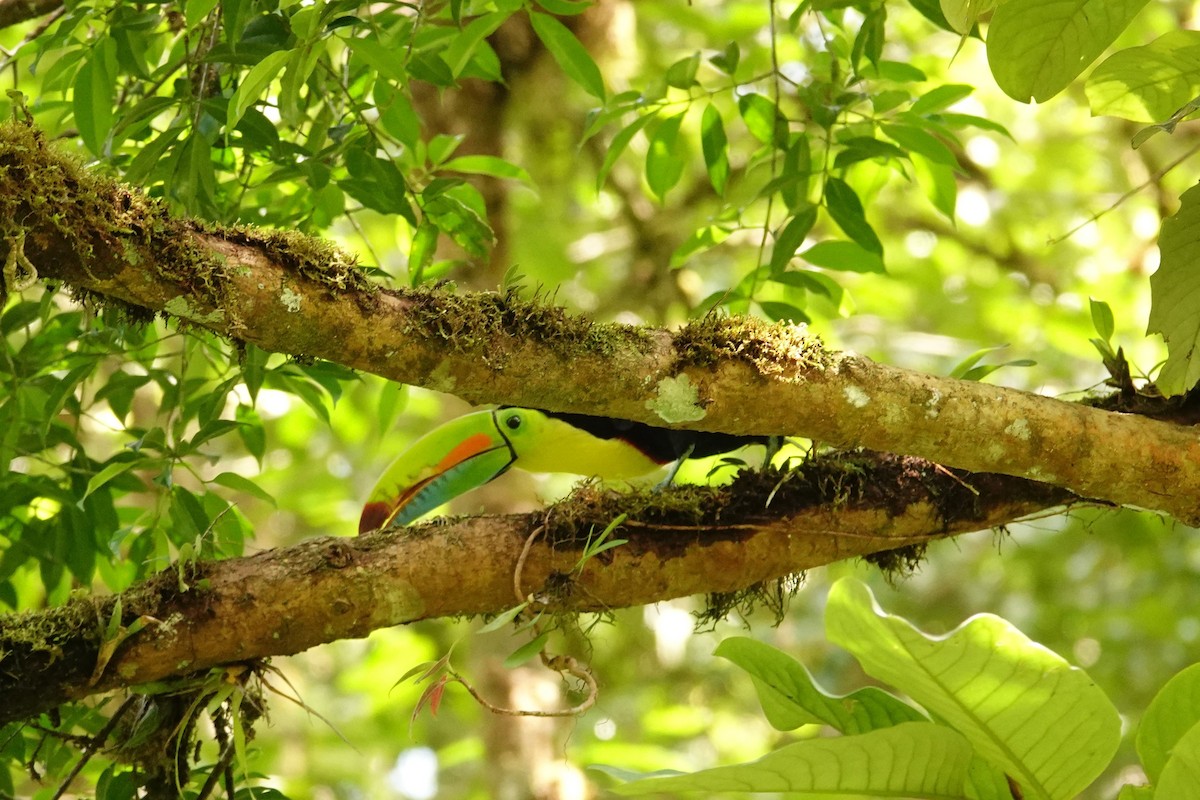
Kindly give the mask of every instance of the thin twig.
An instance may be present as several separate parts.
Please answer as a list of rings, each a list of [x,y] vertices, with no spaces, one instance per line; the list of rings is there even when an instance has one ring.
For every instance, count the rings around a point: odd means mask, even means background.
[[[588,669],[571,656],[547,656],[544,651],[540,654],[542,662],[547,668],[572,675],[584,682],[587,687],[587,697],[580,703],[567,709],[550,711],[506,708],[492,704],[487,700],[464,678],[452,669],[448,671],[449,677],[463,686],[477,702],[492,713],[499,715],[547,718],[578,717],[594,706],[598,696],[598,684]]]
[[[521,579],[526,561],[535,540],[544,533],[546,525],[544,524],[535,529],[527,538],[524,544],[514,569],[513,578],[513,585],[517,603],[525,602],[526,597],[521,584]]]
[[[68,775],[63,780],[50,800],[59,800],[65,793],[70,785],[90,759],[98,748],[103,744],[124,715],[140,698],[135,695],[127,698],[98,733],[90,739],[83,751],[79,760]]]

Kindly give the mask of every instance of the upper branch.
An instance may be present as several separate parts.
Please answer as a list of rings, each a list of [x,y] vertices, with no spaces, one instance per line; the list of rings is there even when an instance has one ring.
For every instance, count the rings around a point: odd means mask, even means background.
[[[706,319],[676,331],[590,323],[546,306],[494,294],[457,295],[441,291],[383,291],[369,283],[349,259],[324,243],[295,234],[219,228],[172,218],[160,206],[117,182],[101,178],[52,150],[31,129],[11,124],[0,128],[0,230],[13,241],[24,230],[24,254],[43,277],[62,280],[81,290],[173,316],[271,351],[324,358],[403,382],[452,392],[474,402],[502,402],[744,434],[788,433],[832,444],[914,455],[975,472],[995,472],[1043,481],[1089,497],[1167,511],[1187,522],[1200,523],[1200,439],[1190,427],[1099,409],[976,382],[942,378],[873,363],[857,355],[828,353],[800,328],[736,319]]]
[[[62,0],[0,0],[0,30],[50,13],[62,7]]]

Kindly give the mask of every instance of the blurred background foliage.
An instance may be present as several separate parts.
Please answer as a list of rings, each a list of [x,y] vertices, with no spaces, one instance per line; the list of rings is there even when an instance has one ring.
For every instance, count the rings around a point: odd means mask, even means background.
[[[983,347],[987,364],[1026,360],[987,379],[1069,399],[1104,381],[1088,298],[1111,305],[1114,341],[1144,376],[1164,359],[1162,342],[1144,337],[1159,224],[1193,180],[1196,133],[1186,125],[1131,149],[1139,122],[1093,115],[1080,82],[1041,106],[1017,104],[995,87],[982,41],[938,25],[936,2],[599,1],[589,6],[565,0],[358,4],[190,0],[184,3],[74,2],[0,32],[4,117],[25,115],[96,169],[123,177],[182,212],[217,222],[295,228],[338,241],[386,286],[448,281],[461,288],[520,291],[598,318],[667,326],[714,309],[804,322],[827,342],[888,363],[945,375]],[[246,766],[266,785],[296,798],[585,797],[592,791],[580,766],[601,761],[634,769],[690,769],[755,757],[787,738],[764,723],[749,679],[710,654],[721,637],[747,630],[801,658],[828,689],[847,691],[865,682],[852,660],[824,642],[821,605],[829,581],[852,573],[870,582],[883,604],[928,631],[949,630],[974,612],[993,611],[1091,673],[1133,727],[1152,694],[1200,651],[1195,581],[1200,549],[1188,528],[1148,512],[1085,509],[937,544],[915,576],[891,585],[865,565],[845,563],[809,575],[778,628],[767,613],[693,633],[700,598],[617,612],[554,641],[590,664],[603,686],[596,709],[567,723],[492,717],[452,686],[438,710],[411,717],[422,687],[396,682],[410,667],[454,649],[455,664],[500,704],[545,708],[561,701],[558,677],[500,664],[523,641],[503,632],[472,636],[479,622],[435,620],[277,660],[273,686],[302,698],[304,708],[268,692],[269,719],[258,723]],[[363,496],[393,455],[428,428],[467,409],[461,401],[324,364],[297,363],[167,323],[131,321],[119,310],[38,285],[10,297],[0,320],[0,609],[41,609],[81,592],[114,592],[180,559],[235,556],[320,535],[352,535]],[[31,726],[0,729],[0,794],[51,796],[78,754],[48,729],[95,733],[116,701],[88,700]],[[512,474],[455,504],[454,512],[530,510],[569,490],[573,479]],[[1152,2],[1120,37],[1122,47],[1193,24],[1192,2]],[[97,756],[75,785],[82,795],[131,796],[127,767]],[[1129,744],[1090,797],[1109,797],[1133,755]],[[681,478],[704,481],[709,465],[697,464]],[[212,764],[216,745],[206,743],[199,764]]]

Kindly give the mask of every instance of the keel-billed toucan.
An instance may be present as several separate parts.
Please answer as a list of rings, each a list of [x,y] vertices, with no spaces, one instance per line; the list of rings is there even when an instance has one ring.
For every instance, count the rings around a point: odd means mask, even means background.
[[[452,420],[421,437],[386,470],[368,498],[360,519],[359,532],[404,526],[434,508],[471,489],[487,483],[514,466],[533,472],[564,472],[610,479],[627,479],[645,475],[671,462],[720,454],[751,444],[768,442],[768,437],[740,436],[731,434],[667,429],[632,421],[504,406],[496,410],[474,412]]]

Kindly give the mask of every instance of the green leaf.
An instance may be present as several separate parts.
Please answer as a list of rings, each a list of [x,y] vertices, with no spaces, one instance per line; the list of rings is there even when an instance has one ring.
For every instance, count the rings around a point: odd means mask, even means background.
[[[700,61],[700,53],[696,52],[690,56],[678,60],[669,67],[665,75],[665,80],[668,86],[686,90],[696,85],[696,76]]]
[[[408,254],[408,269],[410,277],[410,285],[415,288],[423,282],[425,273],[432,261],[436,251],[436,245],[439,235],[438,227],[429,221],[422,221],[413,235]]]
[[[844,734],[859,734],[911,721],[928,721],[922,713],[894,696],[876,687],[867,687],[845,695],[834,695],[821,688],[802,664],[787,654],[762,642],[744,637],[732,637],[722,641],[713,654],[729,660],[750,674],[768,722],[778,730],[789,731],[805,724],[825,724]]]
[[[719,194],[724,194],[730,170],[728,155],[728,142],[720,112],[710,103],[704,109],[701,120],[701,145],[707,172],[714,190]]]
[[[218,0],[186,0],[184,16],[188,27],[194,27],[217,7]]]
[[[1178,123],[1193,115],[1200,107],[1200,96],[1178,108],[1170,117],[1163,121],[1139,130],[1131,139],[1131,147],[1136,150],[1150,138],[1160,132],[1173,133]]]
[[[1196,787],[1200,785],[1200,723],[1193,725],[1175,744],[1170,753],[1170,757],[1163,768],[1154,793],[1155,800],[1193,800],[1196,795]]]
[[[750,133],[757,139],[764,144],[786,147],[788,140],[788,123],[773,101],[759,93],[747,93],[738,98],[739,112]]]
[[[664,119],[659,123],[651,135],[646,159],[645,174],[650,189],[660,200],[664,200],[667,192],[676,185],[682,176],[685,160],[676,144],[683,117],[682,113]]]
[[[421,121],[408,97],[403,90],[397,88],[387,81],[378,79],[373,90],[373,95],[379,114],[379,122],[385,131],[396,138],[411,151],[417,150],[421,136]]]
[[[632,781],[612,788],[617,795],[686,792],[797,792],[819,797],[914,797],[947,798],[961,797],[972,750],[962,736],[943,726],[925,722],[909,722],[859,735],[810,740],[789,744],[750,763],[718,767],[687,774],[664,771],[643,776],[607,767],[592,767],[617,778]]]
[[[881,273],[886,272],[883,262],[879,254],[865,249],[856,243],[845,241],[825,241],[817,244],[808,250],[800,254],[801,258],[813,265],[833,270],[866,273],[866,272]]]
[[[853,579],[840,579],[830,590],[825,614],[828,639],[853,653],[869,675],[891,684],[967,738],[980,756],[1003,769],[1020,787],[1026,800],[1070,800],[1088,786],[1108,765],[1120,741],[1120,717],[1110,701],[1083,671],[1070,666],[1064,659],[1030,640],[1005,620],[988,614],[975,615],[946,636],[928,636],[901,618],[883,613],[865,585]]]
[[[1168,345],[1168,358],[1157,377],[1156,384],[1165,397],[1183,393],[1200,381],[1200,354],[1196,351],[1200,343],[1200,271],[1194,267],[1200,260],[1200,185],[1191,188],[1182,195],[1180,208],[1175,214],[1163,221],[1159,237],[1160,265],[1150,279],[1152,301],[1147,328],[1147,334],[1160,333]]]
[[[827,210],[837,224],[850,238],[864,249],[882,257],[883,247],[871,225],[867,222],[862,204],[854,190],[841,179],[830,177],[826,180],[824,196]]]
[[[996,9],[988,28],[987,53],[990,68],[997,83],[1006,94],[1021,102],[1045,102],[1064,89],[1112,43],[1149,0],[1008,0]]]
[[[974,92],[975,86],[960,84],[947,84],[936,88],[923,95],[912,104],[910,111],[915,114],[923,115],[942,110],[967,97]]]
[[[275,498],[256,483],[239,474],[227,471],[219,474],[213,478],[213,482],[239,492],[253,496],[273,506],[277,505]]]
[[[954,168],[948,165],[931,161],[919,155],[912,158],[916,180],[922,187],[933,206],[951,222],[955,221],[958,183]]]
[[[430,186],[423,193],[425,199],[422,207],[427,218],[474,258],[484,258],[495,241],[495,235],[478,210],[482,203],[478,196],[478,190],[464,184],[428,197]]]
[[[408,187],[403,174],[394,162],[388,159],[380,158],[357,148],[350,148],[345,155],[349,177],[338,181],[337,185],[353,198],[366,207],[385,214],[398,214],[415,226],[417,222],[415,213],[408,199]]]
[[[504,668],[511,669],[517,667],[531,659],[543,650],[549,638],[549,632],[543,632],[532,640],[523,645],[506,657],[503,662]]]
[[[256,103],[269,85],[277,76],[291,56],[291,51],[283,50],[269,54],[253,67],[243,78],[230,100],[227,112],[226,127],[231,130],[236,128],[246,110]]]
[[[778,301],[761,300],[756,301],[766,318],[773,322],[807,323],[812,320],[803,309],[792,303]]]
[[[669,264],[670,269],[676,269],[685,265],[693,255],[718,245],[726,239],[730,234],[729,230],[716,225],[708,225],[693,231],[685,241],[673,252]]]
[[[834,167],[840,170],[860,161],[876,158],[890,159],[908,158],[907,152],[893,144],[870,137],[853,137],[840,142],[844,149],[838,152],[835,158]]]
[[[1106,342],[1112,339],[1115,331],[1115,323],[1112,311],[1107,303],[1093,298],[1089,298],[1091,318],[1094,328],[1102,340]]]
[[[363,38],[350,38],[346,43],[351,52],[384,77],[401,86],[406,85],[410,77],[404,60],[395,48],[380,41],[373,34]]]
[[[732,77],[735,73],[740,62],[740,47],[736,41],[731,41],[722,52],[709,58],[709,62],[715,67],[726,74]]]
[[[454,77],[458,78],[470,62],[480,44],[512,15],[506,13],[494,12],[477,17],[460,30],[442,54],[443,59],[447,62]]]
[[[627,148],[632,138],[650,122],[656,118],[652,115],[647,114],[637,118],[631,123],[620,130],[613,138],[607,149],[600,169],[597,175],[597,189],[602,188],[617,159]]]
[[[529,602],[527,601],[508,609],[495,617],[477,631],[477,633],[481,634],[493,632],[500,630],[516,619],[519,614],[529,606]]]
[[[1200,95],[1200,31],[1179,30],[1167,33],[1147,45],[1120,50],[1098,65],[1086,81],[1085,90],[1092,113],[1096,115],[1110,115],[1141,122],[1160,122],[1172,116],[1175,111]]]
[[[76,125],[85,144],[94,154],[101,156],[105,154],[105,147],[109,134],[113,127],[117,65],[116,43],[110,37],[103,37],[90,47],[88,56],[76,76],[73,88],[73,108]]]
[[[80,499],[80,503],[100,488],[119,475],[129,470],[138,464],[137,460],[130,459],[122,461],[111,462],[90,478],[84,494]]]
[[[909,0],[911,5],[931,22],[946,31],[955,32],[943,13],[939,0]]]
[[[934,162],[952,166],[957,165],[957,158],[947,145],[927,130],[915,125],[901,124],[882,124],[880,129],[890,138],[902,147],[911,152],[918,153]]]
[[[602,102],[607,98],[602,76],[597,65],[577,38],[557,19],[542,13],[530,11],[529,17],[535,33],[567,76],[591,94]]]
[[[770,262],[770,270],[773,275],[784,271],[801,246],[814,225],[817,217],[817,209],[813,206],[808,206],[790,219],[777,234],[772,251]]]
[[[581,14],[593,5],[592,0],[583,0],[576,2],[569,0],[536,0],[537,4],[552,14],[558,16],[571,16]]]
[[[1137,752],[1145,772],[1153,784],[1158,782],[1171,754],[1182,738],[1200,722],[1200,664],[1193,664],[1170,679],[1153,699],[1143,715],[1135,740]]]
[[[499,157],[487,155],[470,155],[453,158],[441,165],[440,170],[447,171],[486,175],[498,178],[518,180],[528,185],[532,185],[533,181],[529,173],[522,167]]]
[[[981,15],[993,10],[999,4],[1000,0],[940,0],[940,7],[948,24],[954,31],[965,35],[971,33]]]
[[[787,149],[779,175],[779,192],[787,206],[794,213],[809,206],[808,195],[813,170],[811,149],[808,136],[803,133],[795,137]]]

